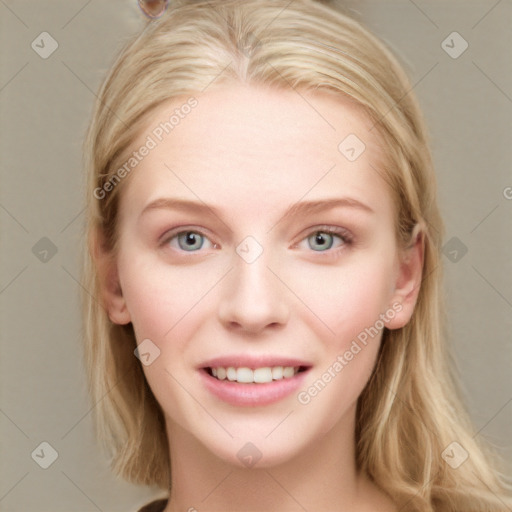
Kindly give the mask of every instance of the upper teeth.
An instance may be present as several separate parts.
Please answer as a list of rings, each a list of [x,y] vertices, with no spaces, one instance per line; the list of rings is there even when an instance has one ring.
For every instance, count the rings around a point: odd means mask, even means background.
[[[265,367],[253,369],[245,367],[236,368],[232,367],[221,367],[211,368],[211,372],[213,376],[220,380],[236,381],[240,383],[265,383],[272,382],[272,380],[278,380],[292,377],[298,372],[300,367],[290,367],[276,366],[274,367]]]

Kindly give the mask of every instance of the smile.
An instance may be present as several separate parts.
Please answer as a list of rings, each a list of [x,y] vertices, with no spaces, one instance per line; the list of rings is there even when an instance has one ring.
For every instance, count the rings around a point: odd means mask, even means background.
[[[253,369],[246,367],[221,367],[207,368],[209,374],[219,380],[227,380],[233,382],[244,383],[248,384],[253,383],[268,383],[279,380],[292,378],[301,371],[304,371],[304,367],[296,366],[284,366],[262,367]]]
[[[292,397],[303,384],[305,377],[311,369],[311,365],[296,360],[286,359],[270,361],[266,357],[257,364],[255,359],[241,357],[239,358],[219,359],[199,368],[199,375],[204,386],[210,394],[224,402],[236,407],[250,407],[265,406],[281,401],[286,398]]]

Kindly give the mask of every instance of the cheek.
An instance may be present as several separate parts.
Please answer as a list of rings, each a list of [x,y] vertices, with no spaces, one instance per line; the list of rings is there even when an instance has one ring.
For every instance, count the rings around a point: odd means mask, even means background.
[[[222,269],[204,269],[202,265],[188,267],[170,265],[150,255],[145,254],[139,255],[127,252],[119,259],[119,270],[124,296],[130,314],[138,345],[148,338],[158,348],[158,354],[151,363],[142,367],[150,388],[166,414],[171,410],[173,419],[183,426],[187,426],[187,417],[196,417],[202,413],[179,384],[190,382],[189,368],[193,365],[192,355],[187,350],[190,341],[203,323],[206,313],[205,308],[209,307],[208,299],[216,284],[222,276]]]
[[[321,337],[324,347],[324,357],[303,388],[297,398],[304,410],[304,415],[309,419],[323,416],[326,411],[331,411],[329,418],[319,427],[323,433],[328,431],[356,406],[357,400],[368,381],[374,368],[379,349],[384,324],[380,315],[389,310],[393,287],[393,258],[384,259],[375,252],[371,254],[358,254],[359,257],[348,260],[336,267],[320,269],[302,269],[306,273],[311,272],[310,276],[304,275],[305,281],[299,288],[307,304],[333,332],[330,336]],[[305,282],[313,284],[308,287]]]
[[[323,418],[318,424],[319,433],[325,434],[335,427],[341,419],[353,414],[359,397],[371,376],[379,351],[383,325],[378,316],[385,311],[383,305],[387,296],[387,282],[382,276],[369,273],[362,275],[356,273],[341,279],[342,285],[330,293],[322,293],[319,289],[312,292],[323,320],[332,330],[334,334],[320,338],[323,344],[322,358],[314,371],[297,396],[298,401],[303,409],[304,417],[310,421],[314,418]]]
[[[201,302],[215,286],[222,276],[222,269],[206,265],[170,265],[161,258],[148,254],[137,255],[135,251],[131,254],[127,252],[119,257],[119,270],[123,293],[138,341],[148,337],[158,345],[165,345],[167,339],[175,338],[174,333],[177,329],[181,329],[194,318],[194,310],[201,306]]]
[[[387,262],[372,255],[362,256],[336,266],[316,267],[309,265],[304,265],[290,273],[290,280],[292,275],[301,276],[300,279],[295,278],[293,288],[297,295],[314,315],[317,324],[319,320],[329,328],[331,335],[327,337],[330,352],[344,351],[361,332],[376,325],[382,329],[379,316],[391,307],[389,301],[392,295],[392,261]]]

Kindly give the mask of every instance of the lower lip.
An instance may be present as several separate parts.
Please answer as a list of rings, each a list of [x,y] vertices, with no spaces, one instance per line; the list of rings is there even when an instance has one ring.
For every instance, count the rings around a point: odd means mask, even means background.
[[[220,380],[212,376],[205,370],[201,368],[200,373],[204,384],[209,391],[218,398],[234,406],[262,406],[271,404],[279,401],[290,395],[300,387],[309,369],[299,372],[292,377],[278,380],[267,383],[239,383],[235,381],[224,380]]]

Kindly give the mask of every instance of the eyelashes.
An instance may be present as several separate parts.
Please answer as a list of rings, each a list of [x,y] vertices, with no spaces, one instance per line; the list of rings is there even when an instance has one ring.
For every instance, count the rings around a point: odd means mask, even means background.
[[[176,241],[176,245],[182,250],[186,252],[195,252],[200,249],[204,246],[206,242],[214,246],[211,242],[206,236],[199,232],[190,230],[188,231],[183,231],[179,232],[173,236],[168,239],[167,243],[172,246],[172,242]]]
[[[316,252],[326,252],[332,249],[337,240],[342,243],[337,245],[333,248],[335,249],[343,245],[349,244],[351,243],[351,239],[346,231],[340,228],[330,227],[325,227],[317,228],[298,244],[305,242],[307,243],[308,248]]]
[[[337,255],[340,251],[344,250],[353,243],[353,238],[350,232],[343,228],[335,226],[329,226],[318,226],[310,229],[307,234],[296,243],[292,245],[292,249],[299,249],[308,251],[316,255]],[[169,247],[178,252],[186,254],[200,254],[209,249],[216,249],[220,246],[210,240],[209,236],[199,229],[182,227],[166,234],[160,245],[164,247]]]

